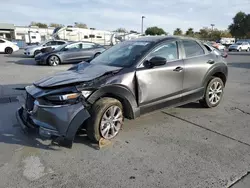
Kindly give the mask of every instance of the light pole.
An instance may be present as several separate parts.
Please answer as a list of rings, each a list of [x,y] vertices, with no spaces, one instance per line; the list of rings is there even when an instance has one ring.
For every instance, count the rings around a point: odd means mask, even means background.
[[[211,24],[212,30],[213,32],[213,29],[215,25],[216,24]]]
[[[142,16],[141,31],[141,34],[143,34],[143,20],[145,17],[146,16]]]

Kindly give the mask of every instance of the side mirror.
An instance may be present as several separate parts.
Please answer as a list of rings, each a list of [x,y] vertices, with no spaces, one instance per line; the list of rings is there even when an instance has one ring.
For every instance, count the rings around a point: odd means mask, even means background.
[[[144,62],[144,65],[149,68],[153,68],[152,67],[165,65],[167,61],[166,58],[158,56],[154,56],[156,57],[153,57],[149,60]]]

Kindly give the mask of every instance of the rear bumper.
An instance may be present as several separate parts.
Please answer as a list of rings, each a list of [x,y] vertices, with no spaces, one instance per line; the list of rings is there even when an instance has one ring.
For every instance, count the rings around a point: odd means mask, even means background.
[[[62,142],[64,146],[71,148],[76,134],[79,128],[90,116],[88,112],[81,103],[76,103],[78,104],[73,105],[58,107],[34,106],[34,110],[32,112],[28,112],[23,106],[18,109],[16,113],[16,117],[18,121],[22,128],[26,131],[34,130],[38,132],[40,136],[49,138],[53,137],[61,137]]]

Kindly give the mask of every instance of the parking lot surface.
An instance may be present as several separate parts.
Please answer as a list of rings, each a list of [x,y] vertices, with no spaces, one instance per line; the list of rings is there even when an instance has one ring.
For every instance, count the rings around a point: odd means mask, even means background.
[[[218,107],[211,109],[202,108],[197,102],[176,108],[159,110],[141,117],[135,120],[126,120],[122,131],[117,138],[113,140],[111,145],[98,150],[89,142],[84,133],[77,137],[72,149],[50,146],[48,140],[44,140],[35,134],[27,134],[23,133],[15,118],[15,110],[20,106],[15,98],[24,92],[18,89],[30,84],[37,79],[68,69],[71,65],[64,65],[55,67],[43,66],[37,66],[32,58],[24,58],[21,51],[11,55],[0,54],[0,187],[11,188],[16,187],[20,188],[81,187],[131,187],[194,188],[216,188],[235,186],[245,183],[234,184],[249,172],[250,170],[250,53],[231,53],[227,59],[229,67],[229,77],[222,102]]]

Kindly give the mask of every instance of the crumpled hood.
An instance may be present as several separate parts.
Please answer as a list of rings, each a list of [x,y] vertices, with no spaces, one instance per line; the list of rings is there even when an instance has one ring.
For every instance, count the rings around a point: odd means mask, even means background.
[[[79,64],[71,69],[67,71],[58,73],[52,76],[44,78],[35,82],[34,83],[35,86],[47,88],[49,87],[53,87],[71,84],[74,83],[78,83],[88,81],[90,81],[103,75],[110,72],[118,71],[123,68],[119,67],[116,67],[104,65],[91,64],[91,63],[84,62]]]

